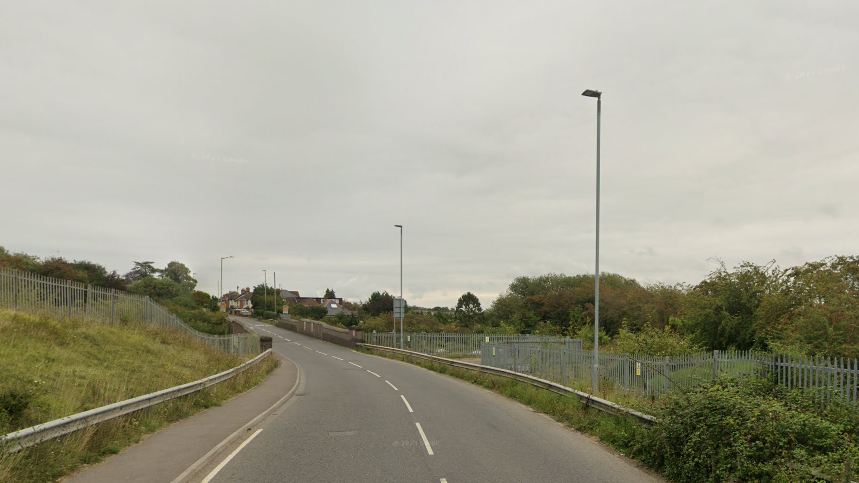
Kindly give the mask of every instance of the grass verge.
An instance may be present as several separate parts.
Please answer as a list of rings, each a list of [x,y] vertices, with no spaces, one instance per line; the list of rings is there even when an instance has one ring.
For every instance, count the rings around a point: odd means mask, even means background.
[[[239,365],[243,359],[220,352],[179,331],[128,321],[112,326],[76,320],[56,320],[17,313],[0,311],[0,366],[4,369],[0,382],[0,435],[6,433],[112,403],[197,380]],[[92,427],[11,455],[0,449],[0,482],[38,483],[52,481],[86,464],[91,464],[140,440],[142,436],[206,408],[217,405],[261,382],[279,363],[274,357],[267,359],[228,381],[195,394],[181,398]]]

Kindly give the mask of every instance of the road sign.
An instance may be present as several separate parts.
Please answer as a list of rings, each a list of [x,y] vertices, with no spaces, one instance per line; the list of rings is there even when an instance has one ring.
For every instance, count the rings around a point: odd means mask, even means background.
[[[395,297],[393,301],[393,311],[395,319],[404,318],[404,300],[398,297]]]

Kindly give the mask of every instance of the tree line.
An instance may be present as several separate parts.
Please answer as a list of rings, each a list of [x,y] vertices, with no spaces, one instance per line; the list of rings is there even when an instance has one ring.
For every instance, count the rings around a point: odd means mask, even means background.
[[[702,350],[754,350],[837,357],[859,357],[859,256],[833,256],[822,260],[784,269],[772,262],[760,265],[748,261],[729,269],[723,262],[698,284],[644,284],[616,273],[600,274],[600,341],[611,349],[667,355]],[[592,345],[594,312],[594,278],[592,274],[569,275],[550,273],[545,275],[516,277],[485,311],[476,296],[469,291],[460,297],[454,310],[433,310],[429,313],[417,313],[407,308],[405,320],[406,331],[527,333],[581,338],[586,346]],[[366,330],[390,331],[393,324],[392,311],[393,297],[385,292],[375,292],[360,306],[361,324]]]

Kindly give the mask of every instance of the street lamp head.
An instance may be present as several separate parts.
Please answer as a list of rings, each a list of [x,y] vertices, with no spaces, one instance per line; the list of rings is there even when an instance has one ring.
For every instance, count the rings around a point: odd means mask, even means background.
[[[402,228],[402,225],[396,224],[393,226],[400,228]]]
[[[586,89],[582,94],[583,96],[597,98],[601,98],[601,96],[602,92],[596,90]]]

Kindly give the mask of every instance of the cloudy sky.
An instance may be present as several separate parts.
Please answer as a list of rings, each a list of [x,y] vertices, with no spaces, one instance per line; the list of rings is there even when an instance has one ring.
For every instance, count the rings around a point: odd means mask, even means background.
[[[0,0],[0,243],[10,251],[96,261],[124,273],[136,261],[184,261],[197,275],[201,289],[215,293],[222,255],[226,288],[262,283],[264,268],[285,288],[320,297],[328,286],[349,300],[365,299],[376,289],[399,293],[399,224],[404,225],[404,294],[411,305],[452,307],[463,292],[472,290],[486,306],[518,275],[594,273],[596,100],[580,96],[585,88],[602,90],[601,269],[649,282],[697,283],[715,267],[714,256],[732,266],[744,260],[790,266],[836,254],[856,254],[859,226],[859,2],[852,0],[591,1],[313,0],[304,1],[62,2]]]

